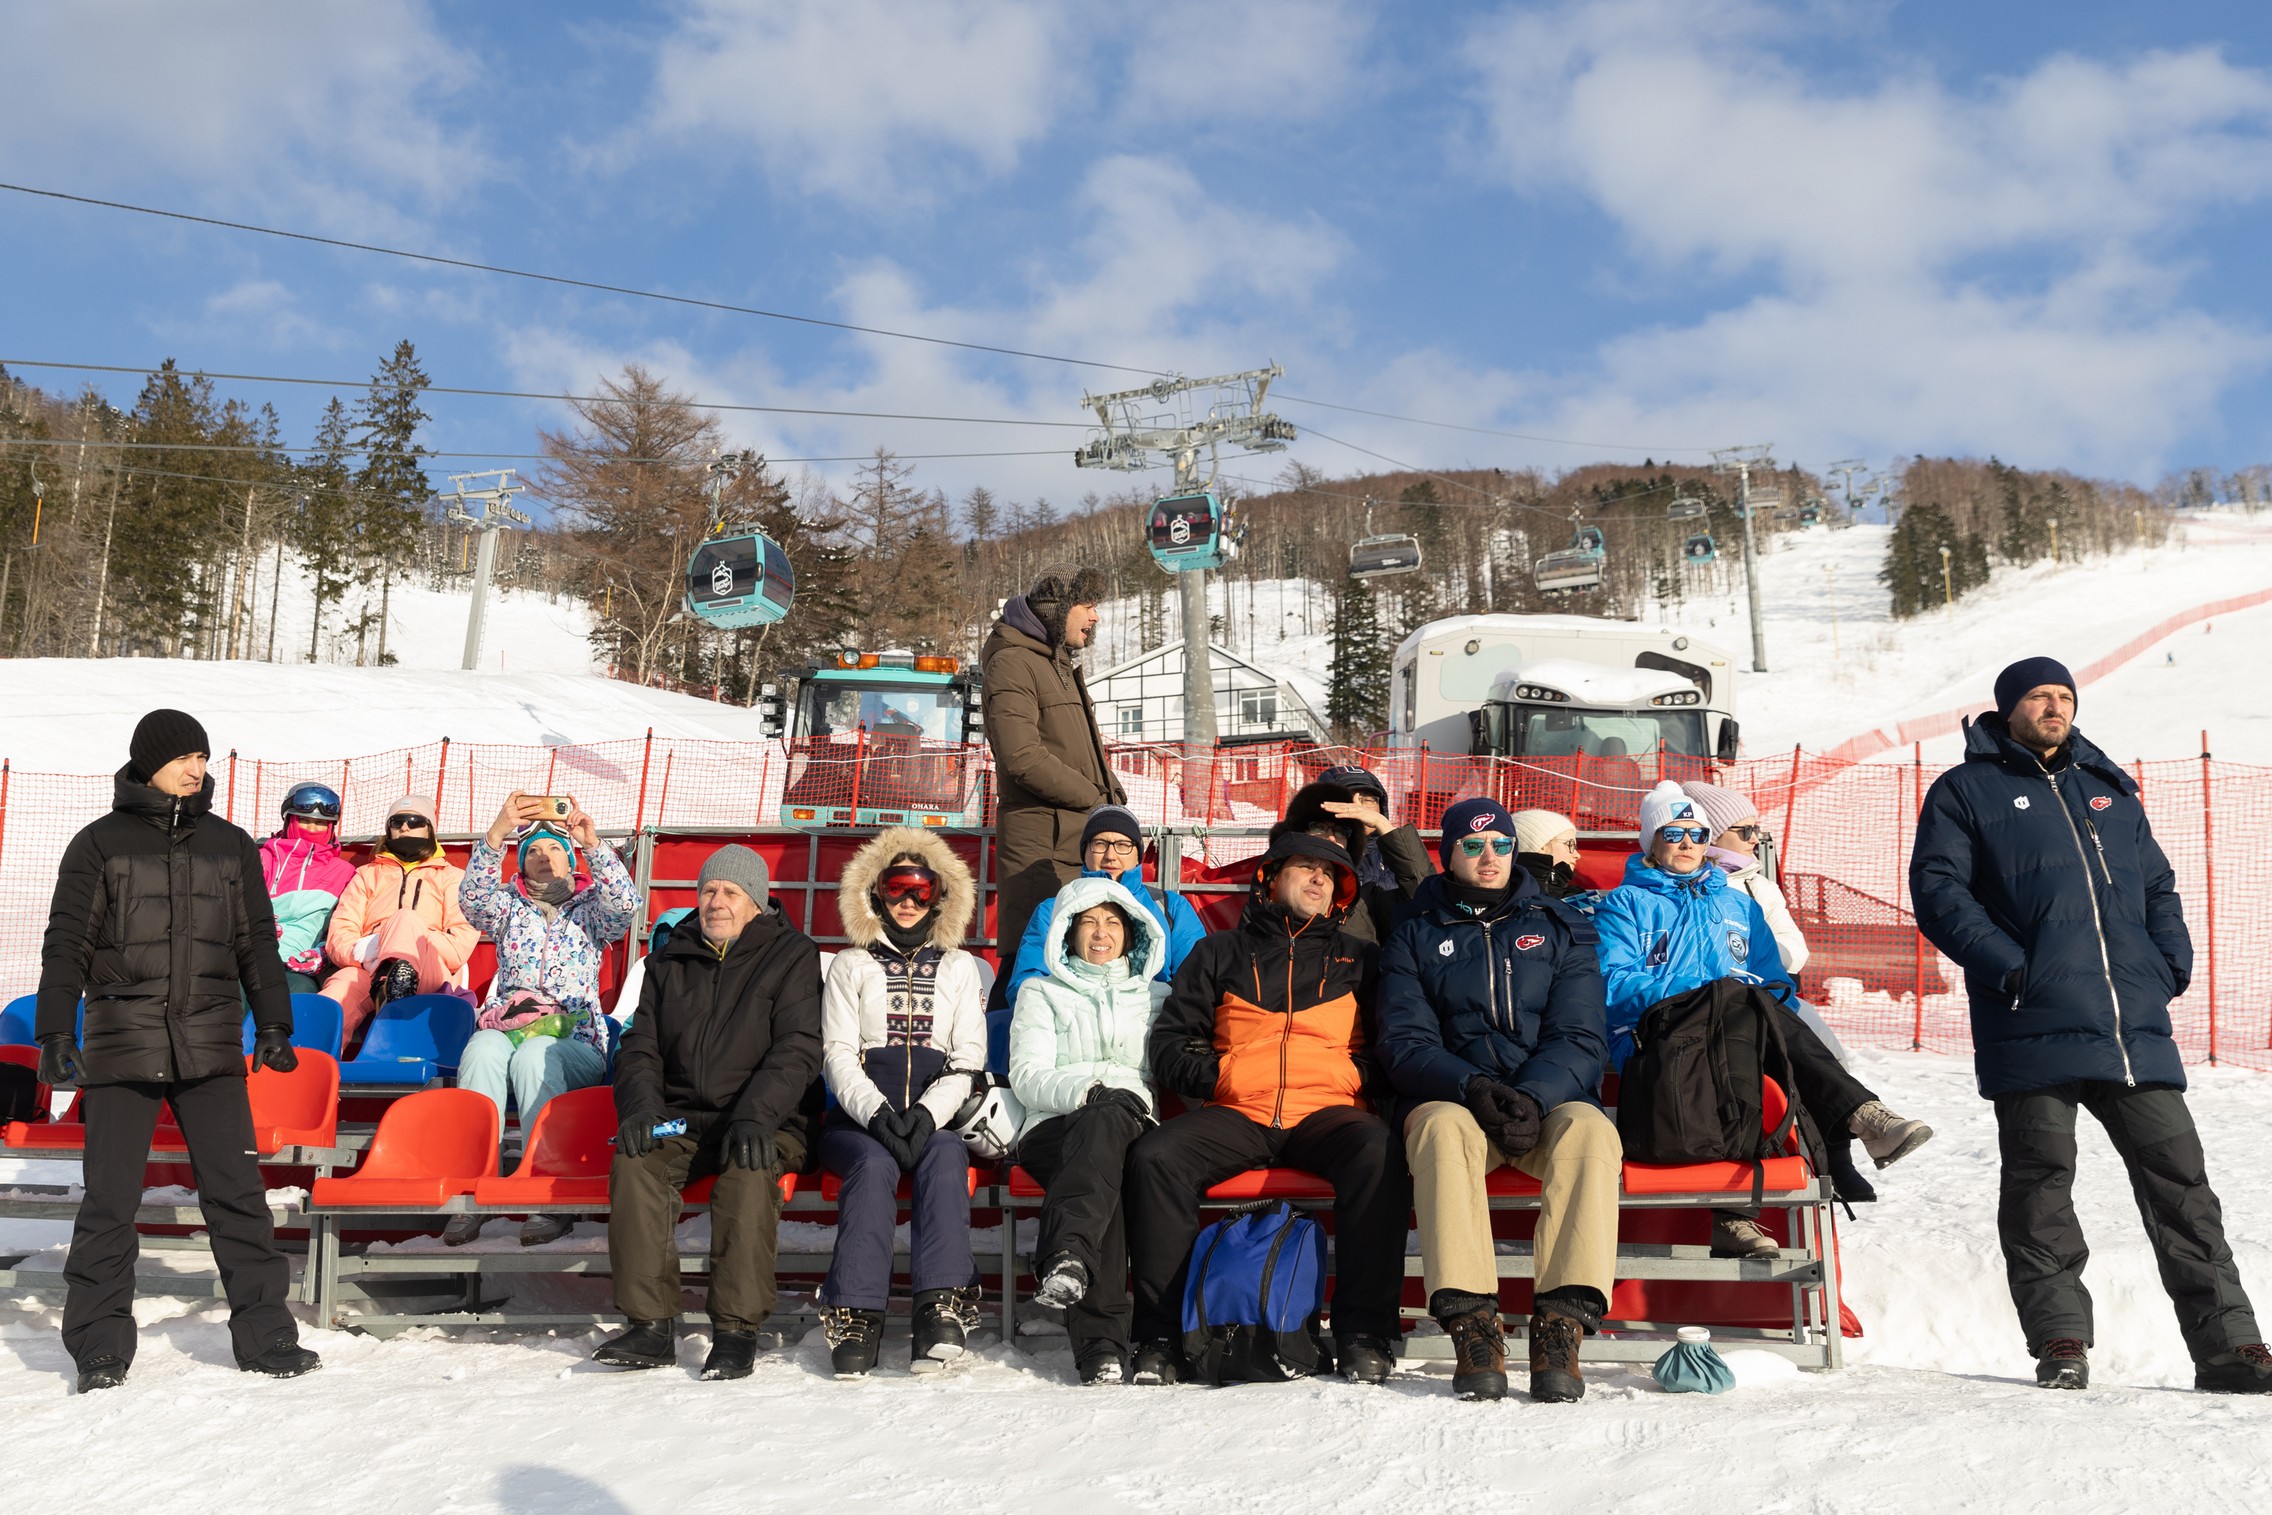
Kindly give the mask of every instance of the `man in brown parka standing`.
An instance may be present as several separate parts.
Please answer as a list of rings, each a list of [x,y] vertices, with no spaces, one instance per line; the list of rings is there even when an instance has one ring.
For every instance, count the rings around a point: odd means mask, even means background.
[[[1079,844],[1086,815],[1100,803],[1125,804],[1125,791],[1108,764],[1088,691],[1075,656],[1087,643],[1099,618],[1096,608],[1105,588],[1102,574],[1070,564],[1045,565],[1027,593],[1007,601],[981,652],[985,728],[996,767],[996,939],[1005,954],[993,994],[1002,1003],[1009,962],[1034,910],[1080,872]]]

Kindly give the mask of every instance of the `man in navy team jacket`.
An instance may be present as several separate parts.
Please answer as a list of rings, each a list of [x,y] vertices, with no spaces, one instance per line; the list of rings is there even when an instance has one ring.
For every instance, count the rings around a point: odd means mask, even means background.
[[[2007,667],[1996,681],[1996,712],[1967,723],[1964,762],[1938,779],[1924,801],[1910,868],[1920,930],[1965,970],[1979,1089],[1996,1107],[2003,1169],[1998,1223],[2008,1280],[2043,1386],[2085,1388],[2093,1315],[2081,1277],[2088,1251],[2072,1203],[2078,1106],[2090,1109],[2122,1156],[2195,1367],[2197,1389],[2272,1393],[2272,1362],[2239,1279],[2192,1118],[2167,1006],[2188,984],[2193,955],[2170,865],[2153,838],[2131,777],[2074,729],[2075,680],[2057,661],[2033,657]]]

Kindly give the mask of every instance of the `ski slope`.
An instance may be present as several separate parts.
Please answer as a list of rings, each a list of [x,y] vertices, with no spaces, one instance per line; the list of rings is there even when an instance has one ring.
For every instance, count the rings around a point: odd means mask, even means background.
[[[587,1362],[596,1335],[510,1337],[421,1331],[390,1342],[310,1328],[323,1371],[280,1384],[233,1371],[220,1307],[144,1299],[141,1350],[128,1385],[85,1400],[70,1396],[55,1308],[0,1301],[0,1416],[8,1425],[11,1494],[26,1511],[84,1507],[96,1449],[103,1497],[117,1507],[188,1515],[282,1508],[404,1515],[440,1510],[679,1515],[713,1511],[1219,1511],[1343,1508],[1377,1513],[1782,1511],[2012,1515],[2016,1512],[2261,1511],[2272,1403],[2197,1395],[2115,1154],[2087,1120],[2075,1201],[2094,1248],[2087,1276],[2100,1313],[2093,1391],[2055,1395],[2035,1389],[1994,1246],[1995,1124],[1961,1060],[1863,1051],[1859,1071],[1897,1107],[1933,1123],[1936,1140],[1879,1180],[1883,1201],[1840,1225],[1848,1301],[1866,1326],[1843,1374],[1804,1374],[1763,1354],[1728,1353],[1740,1386],[1725,1397],[1667,1396],[1641,1371],[1590,1367],[1587,1398],[1573,1406],[1534,1406],[1520,1392],[1496,1406],[1454,1403],[1446,1365],[1407,1360],[1381,1389],[1324,1381],[1227,1389],[1077,1388],[1061,1338],[1030,1337],[1030,1356],[983,1336],[973,1362],[920,1380],[905,1372],[905,1335],[887,1336],[883,1367],[867,1382],[835,1382],[820,1332],[764,1353],[749,1381],[697,1383],[704,1334],[685,1339],[679,1368],[631,1375]],[[2244,1278],[2263,1302],[2272,1280],[2272,1079],[2215,1069],[2197,1075],[2193,1098]],[[598,1235],[589,1223],[557,1246],[590,1249]]]

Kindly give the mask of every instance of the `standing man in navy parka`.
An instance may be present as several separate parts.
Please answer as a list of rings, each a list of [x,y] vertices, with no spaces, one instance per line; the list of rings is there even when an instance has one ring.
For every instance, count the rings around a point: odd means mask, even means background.
[[[2011,1291],[2043,1387],[2086,1388],[2093,1319],[2082,1275],[2088,1252],[2072,1202],[2078,1106],[2090,1110],[2122,1157],[2203,1391],[2272,1392],[2272,1360],[2242,1288],[2191,1113],[2167,1007],[2189,981],[2193,953],[2170,865],[2152,836],[2133,779],[2075,729],[2076,681],[2058,661],[2038,656],[2008,666],[1995,681],[1996,710],[1967,724],[1964,761],[1937,780],[1924,802],[1910,868],[1920,930],[1966,971],[1979,1091],[1995,1103],[2003,1168],[1998,1223]]]

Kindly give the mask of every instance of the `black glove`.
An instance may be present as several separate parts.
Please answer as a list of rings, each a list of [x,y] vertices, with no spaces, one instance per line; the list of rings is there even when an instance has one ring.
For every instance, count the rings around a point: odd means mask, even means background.
[[[1488,1140],[1506,1157],[1520,1157],[1535,1148],[1540,1138],[1541,1107],[1529,1095],[1480,1074],[1469,1081],[1464,1100]]]
[[[724,1165],[770,1173],[777,1165],[778,1157],[774,1136],[756,1120],[737,1119],[729,1123],[724,1134],[722,1152]]]
[[[879,1109],[866,1128],[869,1136],[885,1149],[903,1171],[911,1171],[914,1165],[914,1157],[902,1133],[900,1114],[887,1106]]]
[[[255,1069],[264,1067],[279,1072],[290,1072],[296,1069],[298,1060],[289,1029],[269,1025],[258,1029],[253,1057]]]
[[[902,1163],[903,1169],[911,1172],[936,1130],[935,1119],[927,1107],[917,1104],[898,1114],[898,1129],[905,1146],[905,1156]]]
[[[635,1113],[622,1119],[617,1138],[617,1152],[638,1159],[658,1149],[661,1140],[654,1133],[654,1128],[660,1121],[660,1117],[652,1113]]]
[[[54,1036],[41,1040],[38,1078],[41,1083],[51,1085],[76,1084],[83,1076],[81,1053],[73,1038],[66,1036]]]
[[[1126,1088],[1098,1083],[1091,1088],[1084,1101],[1084,1107],[1111,1107],[1123,1110],[1141,1125],[1152,1122],[1152,1115],[1140,1095]]]

